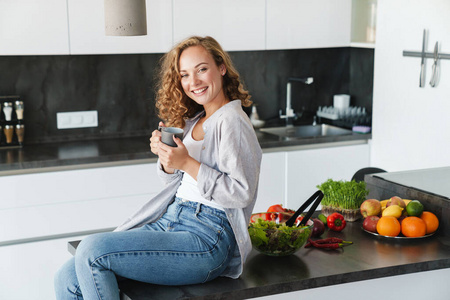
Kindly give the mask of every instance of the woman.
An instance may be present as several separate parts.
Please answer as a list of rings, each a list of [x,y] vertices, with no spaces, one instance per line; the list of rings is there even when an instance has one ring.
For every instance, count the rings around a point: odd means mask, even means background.
[[[157,284],[178,285],[202,283],[223,275],[236,279],[242,272],[243,263],[251,249],[247,226],[256,198],[262,153],[250,121],[241,107],[251,105],[250,96],[243,88],[229,57],[212,37],[191,37],[176,46],[164,56],[160,78],[157,105],[161,119],[166,120],[159,126],[175,126],[184,128],[183,141],[174,138],[177,148],[162,144],[159,131],[155,130],[150,139],[150,150],[159,157],[157,171],[166,187],[113,232],[89,236],[81,242],[73,259],[66,263],[56,275],[55,280],[57,299],[119,299],[117,279],[126,278]]]

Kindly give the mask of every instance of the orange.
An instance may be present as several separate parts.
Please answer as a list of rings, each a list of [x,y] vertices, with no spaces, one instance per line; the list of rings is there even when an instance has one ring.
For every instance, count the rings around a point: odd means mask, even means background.
[[[426,233],[427,228],[426,224],[421,218],[413,216],[409,217],[407,217],[402,221],[401,228],[402,234],[407,237],[420,237],[425,235]]]
[[[420,218],[426,223],[426,234],[429,234],[435,232],[439,226],[439,221],[437,217],[437,216],[430,212],[426,211],[424,211],[421,216]]]
[[[377,223],[377,232],[381,235],[394,237],[399,235],[401,228],[399,221],[395,217],[391,216],[382,216]]]

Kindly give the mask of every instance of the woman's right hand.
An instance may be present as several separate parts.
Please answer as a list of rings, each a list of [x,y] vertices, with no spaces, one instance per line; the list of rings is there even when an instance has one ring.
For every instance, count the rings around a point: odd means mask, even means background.
[[[159,146],[161,142],[161,132],[158,130],[154,130],[150,139],[150,149],[153,154],[158,155],[159,147]],[[158,126],[162,127],[166,127],[165,126],[163,122],[159,122]]]

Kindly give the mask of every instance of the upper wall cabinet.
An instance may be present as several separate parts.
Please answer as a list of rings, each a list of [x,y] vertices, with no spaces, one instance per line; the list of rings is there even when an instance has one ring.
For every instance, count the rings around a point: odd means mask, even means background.
[[[351,0],[286,0],[281,1],[277,0],[267,0],[267,50],[278,49],[317,48],[340,47],[349,47],[351,39],[351,10],[352,4]]]
[[[37,1],[35,0],[0,0],[0,55],[33,55],[52,54],[56,55],[65,54],[69,54],[69,48],[66,1],[56,0]]]
[[[108,54],[131,53],[161,53],[166,52],[172,47],[172,1],[162,0],[146,0],[147,16],[147,36],[106,36],[104,29],[104,0],[68,0],[69,29],[70,35],[70,54]]]
[[[377,4],[377,0],[352,0],[352,20],[351,37],[352,47],[375,48],[376,36],[376,26]]]
[[[207,0],[174,0],[173,18],[174,24],[174,43],[178,42],[189,36],[194,35],[204,36],[208,35],[214,37],[222,46],[227,51],[260,50],[265,50],[265,1],[261,0],[219,0],[215,1]]]

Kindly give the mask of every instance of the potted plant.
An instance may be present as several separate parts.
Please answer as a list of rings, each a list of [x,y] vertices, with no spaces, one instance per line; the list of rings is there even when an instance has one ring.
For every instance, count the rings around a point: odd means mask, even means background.
[[[361,218],[360,207],[362,203],[366,198],[369,192],[366,189],[366,183],[363,181],[359,182],[353,181],[335,181],[329,178],[327,181],[317,186],[317,188],[323,192],[324,196],[321,202],[322,212],[326,217],[334,212],[340,212],[346,221],[352,222]]]

